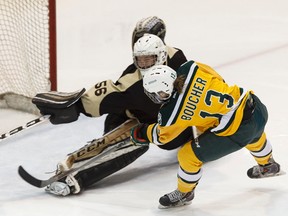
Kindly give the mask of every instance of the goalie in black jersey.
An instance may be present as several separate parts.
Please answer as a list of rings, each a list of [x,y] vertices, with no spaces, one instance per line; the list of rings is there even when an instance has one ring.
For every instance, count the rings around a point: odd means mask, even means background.
[[[32,101],[38,108],[43,115],[47,114],[51,115],[50,120],[52,124],[68,123],[77,120],[80,113],[84,114],[91,117],[97,117],[104,114],[108,114],[105,120],[104,130],[104,134],[116,128],[127,120],[135,117],[141,123],[152,123],[157,121],[157,115],[160,105],[154,103],[144,94],[142,78],[146,71],[152,66],[165,64],[176,70],[188,60],[180,49],[166,46],[164,40],[166,32],[166,27],[164,21],[155,16],[142,19],[137,23],[132,35],[133,53],[133,57],[134,63],[128,66],[117,81],[106,80],[96,84],[79,98],[75,98],[71,97],[69,106],[65,106],[61,105],[61,94],[49,92],[36,95]],[[117,154],[103,162],[92,165],[90,167],[68,176],[58,182],[54,182],[46,188],[46,191],[58,195],[65,196],[69,194],[76,194],[100,180],[121,169],[131,163],[148,150],[149,146],[136,146],[131,143],[124,149],[117,151]],[[70,158],[59,164],[57,173],[75,166],[79,163],[96,155],[101,151],[101,149],[93,154],[86,157],[73,158],[72,164]],[[165,145],[163,149],[175,149],[185,142],[180,140],[177,144],[173,143]],[[125,136],[122,136],[120,140],[130,140],[129,134]],[[191,133],[190,129],[183,133]]]

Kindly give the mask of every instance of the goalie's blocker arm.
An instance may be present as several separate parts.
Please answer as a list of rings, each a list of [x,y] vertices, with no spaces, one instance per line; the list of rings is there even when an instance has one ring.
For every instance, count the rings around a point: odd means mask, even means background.
[[[80,113],[87,115],[84,110],[82,103],[80,99],[85,92],[85,88],[71,93],[51,91],[47,92],[39,93],[32,99],[32,103],[36,105],[42,115],[51,115],[50,120],[51,124],[56,124],[67,123],[75,121],[78,119]]]

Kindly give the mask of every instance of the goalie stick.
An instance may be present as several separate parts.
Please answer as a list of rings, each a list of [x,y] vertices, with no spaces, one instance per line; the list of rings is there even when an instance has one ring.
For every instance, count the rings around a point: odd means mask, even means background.
[[[43,122],[49,119],[50,117],[50,115],[43,115],[45,116],[40,116],[40,117],[28,122],[24,125],[18,127],[6,133],[2,134],[0,138],[0,142],[7,138],[8,138],[14,135],[19,132],[25,130],[23,129],[31,128],[31,127]]]
[[[39,188],[42,188],[49,185],[54,182],[59,180],[71,174],[80,170],[101,159],[106,156],[112,152],[116,151],[128,145],[133,145],[129,139],[118,143],[106,148],[102,153],[87,160],[86,162],[79,166],[62,172],[53,176],[48,179],[44,180],[41,180],[33,176],[29,173],[21,166],[18,167],[18,172],[20,176],[21,176],[23,180],[32,185]]]

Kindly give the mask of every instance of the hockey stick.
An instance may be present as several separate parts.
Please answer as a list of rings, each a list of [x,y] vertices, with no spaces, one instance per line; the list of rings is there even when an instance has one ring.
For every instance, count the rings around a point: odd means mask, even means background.
[[[79,166],[62,172],[53,176],[48,179],[44,180],[41,180],[33,176],[29,173],[21,166],[18,167],[18,171],[19,175],[23,178],[23,180],[32,185],[39,188],[42,188],[49,185],[54,182],[59,180],[73,173],[83,169],[84,168],[97,161],[98,160],[100,160],[112,152],[116,151],[124,147],[127,147],[124,145],[135,145],[131,143],[130,139],[128,139],[108,147],[101,153],[89,159],[84,163]]]
[[[72,105],[77,102],[81,96],[86,92],[85,88],[83,88],[71,93],[59,92],[52,91],[43,93],[39,93],[32,99],[32,103],[37,104],[43,106],[48,106],[56,108],[66,108]],[[25,129],[29,128],[38,124],[50,118],[50,115],[43,115],[38,118],[31,121],[22,126],[20,126],[8,132],[1,135],[0,140],[1,141]]]
[[[0,142],[7,138],[8,138],[28,128],[32,128],[31,127],[43,122],[49,119],[50,117],[50,115],[43,115],[45,116],[40,116],[40,117],[28,122],[24,125],[18,127],[6,133],[2,134],[0,138]]]

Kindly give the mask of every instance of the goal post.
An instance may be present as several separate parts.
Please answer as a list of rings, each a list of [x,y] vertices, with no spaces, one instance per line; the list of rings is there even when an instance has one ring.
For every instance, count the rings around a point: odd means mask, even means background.
[[[49,39],[50,37],[49,43],[49,47],[50,53],[49,51],[50,57],[50,75],[51,89],[49,90],[56,91],[57,89],[57,57],[56,52],[57,54],[56,46],[57,48],[56,37],[57,39],[56,30],[56,0],[49,0]]]
[[[0,90],[0,107],[9,107],[37,114],[37,110],[30,100],[39,92],[51,90],[57,90],[57,77],[56,73],[57,69],[56,52],[56,0],[0,0]]]

